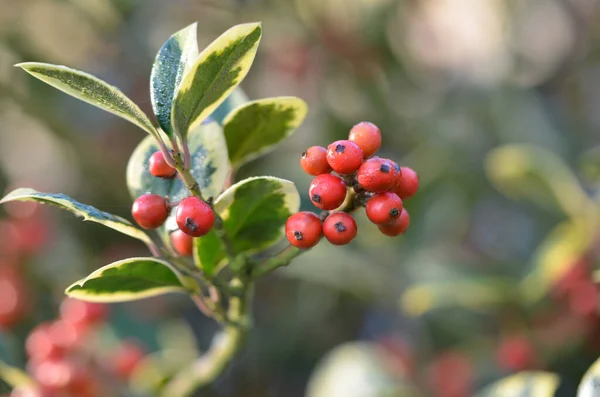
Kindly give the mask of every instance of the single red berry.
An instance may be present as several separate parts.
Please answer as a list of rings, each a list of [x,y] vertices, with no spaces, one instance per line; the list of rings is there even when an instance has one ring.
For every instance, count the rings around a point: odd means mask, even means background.
[[[464,353],[457,351],[448,351],[435,358],[430,365],[428,372],[428,379],[432,389],[433,393],[436,397],[462,397],[470,395],[472,390],[474,378],[474,369],[470,359]]]
[[[136,199],[133,204],[132,210],[132,214],[137,223],[142,227],[146,229],[155,229],[161,226],[166,220],[169,214],[169,210],[167,206],[167,202],[165,198],[159,195],[153,194],[144,194]]]
[[[181,200],[177,208],[176,215],[176,221],[180,230],[192,237],[200,237],[207,234],[213,227],[215,218],[213,210],[207,203],[196,197],[191,196]]]
[[[400,215],[403,209],[403,205],[402,201],[395,193],[387,192],[379,193],[370,198],[366,206],[366,215],[370,221],[378,225],[384,225],[395,221]]]
[[[399,197],[403,199],[403,200],[413,196],[417,191],[419,187],[419,177],[415,171],[408,167],[401,167],[401,177],[397,178],[396,186],[393,190]]]
[[[43,361],[34,367],[34,373],[32,374],[42,388],[50,392],[56,392],[63,391],[71,385],[75,377],[77,370],[75,363],[62,359],[50,359]]]
[[[338,245],[344,245],[349,243],[357,236],[357,224],[352,216],[344,212],[335,212],[326,218],[323,224],[323,232],[326,238],[331,244]]]
[[[373,157],[365,161],[358,170],[357,180],[360,186],[364,189],[371,192],[383,192],[389,190],[394,187],[394,184],[397,178],[397,170],[394,165],[390,160],[377,157]]]
[[[315,206],[324,210],[332,210],[339,207],[344,202],[347,191],[345,182],[340,177],[329,174],[323,174],[316,177],[312,182],[309,189],[309,193],[310,199]]]
[[[521,336],[513,336],[501,342],[496,353],[496,360],[499,366],[503,369],[511,371],[521,371],[529,368],[534,364],[535,358],[535,351],[531,343],[525,338]]]
[[[363,152],[364,158],[367,158],[375,154],[380,147],[382,142],[382,138],[380,129],[372,123],[364,121],[353,126],[349,134],[349,140],[355,142],[360,147]]]
[[[108,305],[99,303],[88,302],[70,298],[63,301],[60,307],[60,315],[61,319],[74,325],[81,330],[84,330],[91,326],[99,324],[107,320],[109,315],[109,309]]]
[[[347,140],[342,140],[331,143],[328,147],[326,156],[327,161],[333,170],[340,174],[351,174],[357,170],[362,163],[363,157],[363,153],[360,147],[354,142]]]
[[[177,230],[171,233],[171,239],[173,247],[177,253],[183,256],[192,256],[193,252],[193,237],[187,234],[180,230]]]
[[[286,236],[288,240],[293,246],[304,249],[310,248],[316,245],[320,240],[322,236],[322,224],[320,219],[314,212],[298,212],[298,213],[291,215],[288,219],[285,226]]]
[[[84,330],[72,323],[62,319],[54,322],[50,325],[47,332],[52,343],[59,348],[66,352],[72,350],[78,346],[82,339],[84,332]]]
[[[332,169],[328,163],[326,155],[328,150],[323,147],[319,146],[312,146],[302,153],[300,164],[302,168],[307,174],[315,176],[331,172]]]
[[[145,356],[145,351],[137,341],[129,340],[131,341],[124,341],[115,353],[112,361],[114,366],[114,371],[116,375],[123,379],[128,379],[131,375],[139,363]]]
[[[166,162],[163,153],[160,151],[156,151],[158,152],[153,153],[149,159],[148,167],[150,174],[156,177],[165,178],[170,178],[174,177],[176,173],[176,169],[172,167]]]
[[[388,224],[382,225],[377,226],[382,234],[393,237],[404,233],[407,229],[409,225],[410,221],[409,215],[406,209],[403,209],[399,217],[392,222]]]

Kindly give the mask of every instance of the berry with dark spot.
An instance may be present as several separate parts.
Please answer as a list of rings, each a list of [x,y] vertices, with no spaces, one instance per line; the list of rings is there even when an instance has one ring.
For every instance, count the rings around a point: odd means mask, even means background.
[[[321,220],[314,212],[299,212],[298,213],[291,215],[288,219],[285,226],[286,236],[289,242],[294,246],[303,249],[307,249],[316,245],[320,240],[323,233]]]
[[[302,168],[307,174],[315,176],[331,172],[332,168],[330,166],[327,161],[327,149],[323,147],[319,146],[312,146],[302,153],[300,164]]]
[[[334,171],[340,174],[352,174],[359,168],[363,160],[363,152],[357,144],[348,140],[340,140],[328,145],[326,157],[328,163]]]
[[[144,194],[135,200],[132,207],[132,215],[135,220],[142,228],[149,229],[155,229],[161,226],[167,218],[169,214],[169,210],[166,199],[160,195],[152,194]]]
[[[352,216],[344,212],[335,212],[326,218],[323,224],[323,232],[327,240],[334,245],[344,245],[349,243],[357,236],[357,225]]]
[[[375,224],[380,225],[384,225],[392,222],[399,217],[403,209],[403,205],[402,201],[395,193],[387,192],[379,193],[370,198],[366,205],[366,214],[369,220]]]
[[[418,175],[415,171],[408,167],[401,167],[401,176],[397,178],[395,187],[393,190],[399,197],[403,199],[403,200],[413,196],[418,190],[419,186],[419,179]]]
[[[387,191],[393,188],[397,179],[398,172],[392,161],[378,157],[374,157],[365,161],[358,170],[357,181],[362,188],[368,191],[377,193]]]
[[[329,174],[323,174],[316,177],[312,182],[309,189],[309,193],[310,199],[315,206],[324,210],[331,210],[339,207],[344,202],[347,191],[345,182],[340,177]]]
[[[400,235],[404,233],[407,229],[409,225],[410,221],[409,215],[406,209],[403,209],[399,217],[392,222],[388,224],[384,225],[379,225],[378,227],[381,232],[385,235],[392,237]]]
[[[172,167],[166,162],[163,153],[160,151],[156,151],[158,152],[153,153],[149,159],[148,167],[150,174],[156,177],[165,178],[170,178],[174,177],[176,173],[176,169]]]
[[[362,149],[364,158],[368,158],[375,154],[380,147],[382,142],[382,138],[380,129],[372,123],[364,121],[353,126],[349,134],[349,140],[354,142]]]
[[[183,256],[192,256],[193,250],[193,237],[187,234],[180,230],[177,230],[171,233],[171,239],[172,245],[175,251],[179,254]]]
[[[206,203],[199,198],[193,196],[182,199],[176,210],[176,221],[179,229],[188,235],[194,237],[200,237],[206,235],[213,228],[215,217],[212,208]]]

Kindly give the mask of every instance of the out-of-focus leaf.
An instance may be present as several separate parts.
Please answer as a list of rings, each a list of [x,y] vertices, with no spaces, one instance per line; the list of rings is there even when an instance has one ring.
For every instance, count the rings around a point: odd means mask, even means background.
[[[64,66],[33,62],[28,62],[14,65],[20,67],[33,76],[58,89],[70,95],[123,118],[138,126],[154,136],[158,136],[158,132],[146,114],[130,99],[117,88],[87,73]]]
[[[138,364],[129,379],[129,385],[131,390],[141,395],[157,395],[157,393],[164,385],[167,380],[190,364],[193,360],[197,358],[197,349],[178,349],[167,349],[158,351],[147,355]]]
[[[83,279],[73,284],[66,289],[66,294],[77,299],[93,302],[102,302],[109,303],[136,300],[172,292],[187,292],[183,281],[168,262],[149,257],[151,258],[130,258],[112,263],[99,269]]]
[[[534,302],[544,297],[550,288],[555,285],[588,250],[593,242],[593,237],[596,232],[594,225],[585,220],[580,219],[564,222],[555,227],[538,247],[533,259],[534,266],[530,274],[525,277],[521,284],[522,295],[527,301]]]
[[[596,211],[594,204],[586,195],[576,178],[565,163],[555,154],[543,148],[524,144],[507,145],[493,150],[487,155],[485,167],[488,177],[500,191],[510,197],[517,198],[527,198],[538,204],[546,207],[556,205],[568,215],[574,217],[587,216],[590,211]]]
[[[201,123],[222,103],[241,82],[247,74],[253,62],[261,38],[262,30],[260,23],[249,23],[235,26],[231,28],[210,44],[199,56],[194,64],[184,76],[174,99],[172,113],[173,130],[185,140],[188,130],[192,130]]]
[[[223,219],[225,229],[236,253],[253,253],[258,252],[270,246],[280,240],[284,234],[283,228],[288,217],[299,210],[300,202],[300,196],[294,184],[289,181],[273,177],[255,177],[243,180],[232,186],[220,195],[215,202],[214,207]],[[225,256],[225,251],[214,235],[208,238],[202,237],[195,240],[195,249],[194,258],[199,261],[197,265],[206,271],[212,271]]]
[[[275,145],[291,135],[303,121],[307,113],[307,104],[299,98],[293,97],[279,97],[277,98],[268,98],[250,102],[232,111],[224,121],[224,131],[227,143],[230,160],[233,166],[237,167],[268,152],[273,149]]]
[[[582,379],[578,388],[577,397],[600,397],[600,358],[587,370]]]
[[[476,397],[553,397],[559,385],[560,381],[559,377],[555,374],[544,372],[522,372],[502,379],[485,388],[482,392],[478,393]]]
[[[349,396],[376,397],[390,396],[397,397],[419,397],[423,395],[407,381],[396,376],[386,367],[381,350],[377,345],[370,343],[353,342],[338,346],[327,354],[316,367],[310,378],[307,388],[306,397],[345,397]]]
[[[151,101],[155,115],[160,126],[167,135],[171,136],[173,132],[171,120],[171,115],[173,100],[183,77],[193,64],[199,54],[198,51],[196,31],[197,31],[197,23],[194,23],[172,35],[162,46],[157,55],[151,71],[150,90]]]
[[[238,85],[231,93],[223,103],[217,107],[214,111],[209,117],[217,122],[222,125],[224,120],[229,113],[235,109],[243,105],[249,101],[249,99],[242,89]]]
[[[12,388],[25,387],[33,387],[35,384],[34,380],[30,378],[28,374],[22,370],[11,366],[1,361],[0,362],[0,378]]]
[[[109,213],[103,212],[92,206],[80,203],[70,197],[63,194],[45,193],[40,192],[27,188],[20,188],[13,191],[0,200],[0,204],[12,201],[32,201],[41,203],[54,205],[71,212],[76,215],[83,217],[84,221],[89,221],[101,224],[115,230],[132,237],[139,239],[149,245],[153,244],[150,237],[145,233],[131,224],[128,220]]]
[[[437,309],[453,307],[461,307],[472,310],[480,310],[518,299],[518,289],[513,280],[497,277],[475,277],[440,281],[415,284],[407,288],[401,296],[400,303],[403,312],[412,316],[418,316]]]
[[[589,182],[595,184],[600,183],[600,145],[586,151],[580,156],[579,163],[580,168],[584,178]]]

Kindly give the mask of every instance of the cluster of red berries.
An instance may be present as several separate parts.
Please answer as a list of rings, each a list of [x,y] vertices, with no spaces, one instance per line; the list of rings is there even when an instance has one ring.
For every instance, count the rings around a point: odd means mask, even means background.
[[[191,256],[193,249],[193,238],[203,236],[210,232],[214,224],[215,216],[211,206],[199,198],[192,196],[182,199],[178,204],[170,203],[168,199],[156,194],[144,194],[134,201],[132,209],[132,215],[138,224],[145,229],[155,229],[163,225],[169,215],[172,208],[176,206],[176,221],[179,229],[170,234],[173,247],[180,255]],[[157,150],[149,159],[148,167],[150,174],[156,177],[168,179],[176,177],[176,170],[167,163],[162,152]]]
[[[98,397],[104,395],[102,379],[108,374],[124,381],[129,378],[136,366],[146,354],[138,342],[124,340],[117,349],[110,353],[110,359],[98,364],[88,347],[93,331],[108,318],[108,309],[106,305],[67,299],[61,305],[59,319],[37,325],[26,338],[25,347],[28,358],[27,371],[36,382],[35,386],[14,389],[10,397]]]
[[[309,191],[310,200],[316,207],[326,211],[320,216],[312,212],[301,212],[291,215],[286,224],[286,235],[290,243],[296,247],[305,249],[315,246],[323,235],[333,245],[343,245],[352,241],[357,235],[357,224],[348,212],[364,205],[366,209],[366,214],[370,221],[377,225],[382,233],[389,236],[397,236],[405,232],[409,224],[409,214],[403,206],[403,200],[412,196],[418,191],[419,181],[417,173],[408,167],[401,167],[391,160],[374,156],[381,146],[382,140],[380,128],[370,122],[361,122],[351,129],[348,140],[341,140],[331,143],[328,147],[312,146],[302,153],[300,164],[305,172],[315,177],[310,186]],[[343,209],[348,211],[332,211],[340,208],[349,198],[353,201]]]

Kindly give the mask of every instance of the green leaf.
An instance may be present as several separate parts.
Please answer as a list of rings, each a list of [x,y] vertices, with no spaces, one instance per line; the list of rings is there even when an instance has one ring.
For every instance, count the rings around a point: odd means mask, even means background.
[[[284,226],[287,219],[290,215],[298,211],[300,204],[300,196],[294,184],[289,181],[273,177],[254,177],[239,182],[228,189],[215,201],[214,208],[223,220],[225,229],[236,253],[254,253],[259,252],[279,241],[284,236]],[[226,256],[224,249],[216,237],[210,235],[195,239],[195,250],[194,257],[198,266],[203,269],[214,269]]]
[[[175,132],[185,140],[187,133],[198,125],[218,107],[231,93],[247,74],[253,62],[261,38],[262,30],[260,23],[250,23],[235,26],[231,28],[214,41],[201,53],[192,67],[184,76],[174,100],[172,114],[172,123]]]
[[[98,223],[142,241],[148,245],[152,245],[152,241],[148,235],[141,230],[132,225],[128,220],[112,214],[101,211],[92,206],[80,203],[68,196],[63,194],[44,193],[28,188],[20,188],[13,191],[0,200],[0,204],[12,201],[32,201],[41,203],[54,205],[66,210],[78,216],[83,217],[83,220]]]
[[[33,76],[58,89],[72,96],[123,118],[138,126],[154,136],[158,136],[158,132],[146,114],[130,99],[117,88],[87,73],[64,66],[33,62],[28,62],[14,65],[20,67]]]
[[[65,292],[68,296],[78,299],[93,302],[121,302],[141,299],[172,292],[186,292],[183,282],[168,262],[149,257],[147,258],[131,258],[115,262],[99,269],[83,279],[78,281],[67,288]]]
[[[590,367],[583,376],[578,388],[577,397],[598,397],[600,394],[600,359],[598,359]]]
[[[241,106],[248,102],[249,100],[247,96],[242,89],[238,85],[232,92],[222,104],[217,107],[214,111],[209,117],[217,122],[222,125],[224,120],[229,113],[236,108]]]
[[[477,394],[477,397],[553,397],[559,385],[560,381],[558,375],[552,373],[537,371],[539,372],[523,372],[503,378],[487,387],[481,392]]]
[[[0,361],[0,379],[1,379],[12,388],[25,387],[30,387],[35,386],[35,381],[30,378],[28,374],[20,369],[10,366],[4,362]]]
[[[150,92],[152,106],[158,122],[163,131],[170,137],[173,133],[171,119],[171,115],[173,100],[184,75],[189,69],[198,56],[197,38],[196,34],[197,28],[197,23],[194,23],[171,36],[164,44],[159,51],[157,55],[151,71]]]
[[[189,133],[188,141],[192,158],[192,173],[198,182],[204,198],[216,197],[222,192],[230,169],[226,144],[221,125],[213,121],[199,126]],[[132,200],[146,193],[151,193],[168,196],[171,201],[176,201],[188,196],[189,192],[184,183],[178,178],[166,179],[156,178],[149,173],[148,166],[148,160],[153,153],[159,149],[155,140],[150,137],[146,137],[133,152],[127,167],[126,176],[128,187]],[[174,211],[161,230],[161,237],[169,245],[168,232],[177,229],[174,219]]]
[[[279,97],[277,98],[268,98],[250,102],[232,111],[224,121],[224,131],[227,142],[230,160],[234,167],[238,167],[242,164],[258,157],[273,149],[275,145],[291,135],[303,121],[307,113],[307,104],[299,98],[293,97]]]

